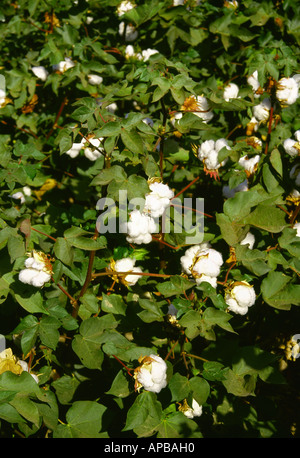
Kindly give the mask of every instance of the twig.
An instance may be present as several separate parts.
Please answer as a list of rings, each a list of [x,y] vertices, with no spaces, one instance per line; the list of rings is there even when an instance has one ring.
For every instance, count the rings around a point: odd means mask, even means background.
[[[36,229],[32,227],[31,226],[31,230],[32,230],[45,236],[51,239],[55,242],[57,241],[57,239],[51,236],[50,235]]]

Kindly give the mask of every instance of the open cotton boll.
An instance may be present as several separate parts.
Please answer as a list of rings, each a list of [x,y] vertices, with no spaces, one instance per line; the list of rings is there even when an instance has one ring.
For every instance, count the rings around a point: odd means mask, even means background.
[[[133,2],[124,0],[126,1],[122,1],[117,8],[117,12],[118,16],[121,16],[135,7],[135,4]]]
[[[77,157],[79,155],[80,151],[83,147],[83,146],[82,142],[78,143],[73,143],[72,147],[67,151],[66,150],[66,154],[73,158]]]
[[[128,235],[127,235],[126,239],[129,243],[144,244],[149,244],[152,240],[152,233],[156,233],[156,224],[153,218],[146,214],[142,213],[138,210],[133,210],[129,216],[129,221],[121,226],[126,231]]]
[[[249,173],[250,175],[254,173],[260,160],[260,155],[256,155],[249,158],[248,158],[247,154],[246,156],[241,157],[238,162],[245,170],[245,171]]]
[[[114,270],[117,272],[131,272],[142,273],[142,269],[139,267],[135,267],[135,264],[136,260],[132,258],[127,257],[116,261],[114,264]],[[136,274],[132,275],[128,274],[121,280],[124,284],[128,286],[132,286],[135,285],[141,276]]]
[[[206,97],[202,96],[197,96],[198,111],[192,112],[200,118],[206,123],[210,121],[214,116],[214,114],[211,109],[209,102]]]
[[[164,360],[160,357],[156,355],[152,354],[149,356],[147,356],[141,359],[142,365],[135,369],[134,376],[136,381],[135,388],[138,392],[142,387],[147,391],[158,393],[167,386],[167,379],[166,374],[167,370],[167,366]]]
[[[174,196],[174,192],[170,189],[168,185],[158,182],[154,182],[149,185],[151,192],[145,196],[145,205],[143,211],[150,214],[153,218],[161,216],[164,212],[166,208],[170,205],[170,201]]]
[[[293,225],[293,229],[297,230],[296,231],[296,236],[299,237],[300,237],[300,222],[298,223],[297,223]]]
[[[142,51],[142,57],[144,62],[148,61],[149,58],[153,55],[158,53],[159,52],[155,49],[147,48],[147,49]]]
[[[257,105],[252,108],[254,117],[257,121],[264,122],[266,122],[267,121],[269,117],[269,113],[271,108],[271,101],[268,97],[261,102],[261,103]]]
[[[242,245],[248,245],[249,249],[253,249],[253,248],[255,241],[255,236],[250,232],[248,232],[246,236],[240,243]]]
[[[235,83],[229,83],[225,88],[223,93],[223,97],[225,101],[229,101],[232,99],[238,98],[239,88]]]
[[[43,81],[46,81],[47,77],[48,77],[49,73],[45,68],[44,66],[35,66],[31,68],[31,69],[35,76]]]
[[[99,85],[103,82],[103,78],[101,76],[93,74],[91,74],[87,75],[87,76],[89,84],[94,85]]]
[[[85,143],[90,146],[84,146],[84,154],[88,159],[92,161],[96,161],[98,158],[102,156],[102,151],[103,153],[104,149],[101,145],[103,138],[95,139],[90,137],[89,142]],[[89,145],[91,144],[92,146]],[[95,148],[92,147],[94,146]]]
[[[227,310],[241,315],[245,315],[248,311],[248,308],[252,306],[255,302],[256,298],[255,290],[249,283],[245,282],[234,282],[229,291],[225,294],[225,301],[228,306]]]
[[[31,256],[24,261],[25,269],[21,270],[18,277],[21,282],[37,287],[41,287],[51,279],[52,267],[47,255],[41,252],[33,251]]]
[[[296,79],[292,77],[284,77],[286,78],[282,78],[277,82],[276,89],[276,96],[277,98],[280,102],[282,106],[289,105],[295,103],[298,97],[298,95],[299,87],[297,83],[297,79]]]
[[[66,57],[65,60],[61,61],[57,64],[53,65],[53,70],[62,73],[66,72],[66,71],[75,66],[75,63],[68,57]]]
[[[259,87],[260,89],[260,84],[258,80],[258,72],[257,70],[253,72],[253,74],[248,77],[247,80],[248,83],[252,88],[254,95],[255,98],[257,98],[261,95],[258,93]]]
[[[300,152],[300,143],[297,141],[290,138],[289,138],[284,141],[283,146],[287,154],[288,154],[292,157],[293,157],[297,156]]]
[[[186,400],[184,400],[184,402],[182,406],[180,406],[179,410],[188,418],[193,419],[194,417],[198,417],[202,415],[202,408],[194,398],[192,401],[192,407],[189,406]]]
[[[125,41],[130,42],[134,41],[138,36],[138,32],[134,26],[130,24],[125,24],[125,22],[121,22],[119,25],[119,33],[122,37],[125,32]]]
[[[22,205],[25,201],[25,198],[23,192],[19,191],[11,195],[12,198],[16,200],[20,200],[20,201]]]

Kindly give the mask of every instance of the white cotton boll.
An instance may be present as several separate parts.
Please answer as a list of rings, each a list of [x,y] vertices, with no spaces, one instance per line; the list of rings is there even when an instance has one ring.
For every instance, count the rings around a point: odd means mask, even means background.
[[[300,164],[295,164],[292,168],[289,175],[291,179],[295,180],[295,185],[300,187]]]
[[[132,2],[128,1],[122,1],[119,5],[117,9],[117,12],[118,16],[121,16],[127,12],[134,8],[135,5]]]
[[[197,278],[196,279],[196,284],[199,285],[204,282],[208,282],[213,288],[217,288],[217,277],[214,277],[207,275],[202,274],[201,277]]]
[[[26,361],[22,360],[18,360],[17,363],[18,364],[20,365],[23,371],[28,372],[28,363]]]
[[[26,259],[24,265],[25,263],[25,267],[28,268],[34,269],[40,271],[44,269],[45,268],[45,264],[36,260],[34,257],[30,257]]]
[[[147,49],[142,51],[142,57],[144,62],[148,61],[148,60],[150,57],[151,56],[158,53],[158,51],[154,49],[148,48]]]
[[[247,313],[249,307],[250,307],[255,303],[256,297],[255,291],[253,287],[246,282],[238,282],[230,291],[226,293],[225,297],[225,301],[228,306],[228,310],[243,315]]]
[[[101,143],[103,140],[102,136],[101,138],[90,138],[87,143],[85,141],[84,154],[88,160],[94,161],[98,159],[101,156],[104,149],[101,145]],[[95,148],[92,147],[94,146]]]
[[[136,260],[132,258],[125,258],[118,260],[115,262],[114,269],[116,272],[133,272],[142,273],[142,269],[139,267],[135,267],[135,264]],[[141,276],[142,275],[135,275],[137,274],[131,275],[130,274],[125,276],[124,280],[127,285],[131,286],[135,285]]]
[[[27,268],[29,269],[24,269],[19,272],[19,276],[18,277],[20,282],[27,284],[32,284],[32,282],[33,278],[37,275],[37,271],[34,269],[33,269]]]
[[[284,141],[283,146],[286,152],[287,153],[292,157],[293,157],[297,156],[300,152],[300,143],[290,138],[289,138]]]
[[[126,240],[131,243],[142,244],[149,244],[152,240],[152,236],[151,234],[156,232],[156,224],[153,218],[137,210],[135,210],[130,213],[129,217],[129,221],[125,225],[125,229],[128,235],[127,234]]]
[[[298,95],[299,88],[296,79],[292,77],[293,78],[281,78],[277,83],[276,96],[279,101],[284,105],[290,105],[296,102]]]
[[[173,114],[170,120],[173,126],[175,126],[175,123],[177,119],[178,121],[182,118],[183,114],[184,113],[178,112],[174,114]]]
[[[145,196],[145,201],[144,212],[148,212],[153,218],[161,216],[164,212],[166,208],[170,205],[170,201],[174,196],[174,192],[168,187],[170,186],[158,182],[154,182],[149,185],[151,192]]]
[[[223,259],[221,254],[217,251],[211,248],[207,249],[209,250],[204,250],[197,254],[197,256],[200,256],[196,263],[194,264],[193,271],[200,275],[206,275],[212,277],[217,277],[220,272],[220,268],[223,263]]]
[[[20,200],[22,205],[25,201],[25,198],[23,193],[20,191],[18,192],[17,192],[11,195],[12,198],[16,200]]]
[[[125,24],[125,22],[121,22],[119,25],[119,34],[122,36],[124,33],[125,30],[125,41],[130,42],[134,41],[138,36],[138,32],[135,27],[130,24]]]
[[[66,71],[75,66],[75,64],[70,58],[66,57],[64,61],[60,61],[58,64],[54,65],[53,66],[53,70],[58,71],[62,73],[66,72]]]
[[[72,158],[74,158],[78,156],[80,151],[83,147],[82,141],[81,143],[73,143],[72,147],[67,151],[66,150],[66,154],[70,156]]]
[[[90,74],[87,76],[89,84],[94,85],[99,85],[103,82],[103,78],[101,76],[93,74]]]
[[[31,195],[31,188],[28,186],[24,186],[23,188],[23,192],[25,196],[30,197]]]
[[[235,83],[229,83],[225,88],[223,93],[223,97],[225,101],[229,101],[232,99],[238,98],[239,88]]]
[[[256,155],[254,156],[249,158],[246,156],[241,157],[238,162],[245,170],[251,174],[252,174],[255,172],[257,164],[259,163],[260,159],[260,155]]]
[[[223,186],[222,193],[223,191],[223,195],[225,198],[229,198],[234,197],[237,192],[243,192],[248,191],[248,182],[246,178],[245,180],[234,188],[231,189],[230,186],[227,185]]]
[[[250,232],[248,232],[246,236],[240,243],[242,245],[248,245],[249,249],[253,249],[253,248],[255,241],[255,236]]]
[[[296,130],[298,131],[295,131],[294,136],[299,143],[300,141],[300,130]]]
[[[268,98],[266,98],[259,104],[253,107],[253,114],[255,119],[261,122],[264,122],[268,120],[269,116],[269,112],[271,108],[271,100]]]
[[[193,113],[199,117],[206,123],[210,121],[213,117],[214,115],[212,111],[208,100],[203,96],[197,96],[197,102],[199,111]]]
[[[44,66],[35,66],[31,68],[31,69],[35,76],[43,81],[46,81],[47,77],[48,77],[49,73],[45,68]]]
[[[39,287],[41,287],[51,279],[51,275],[48,273],[43,271],[39,271],[32,279],[31,282],[32,286]]]
[[[300,237],[300,222],[295,224],[294,223],[293,229],[297,230],[296,231],[296,236],[299,237]]]
[[[159,393],[167,384],[166,373],[167,369],[167,365],[163,359],[156,355],[150,355],[149,357],[153,361],[148,361],[141,366],[138,372],[136,377],[138,382],[143,386],[146,391],[150,391],[155,393]]]
[[[213,149],[214,151],[215,144],[214,140],[207,140],[203,142],[198,149],[198,157],[200,160],[204,160],[210,153]]]
[[[260,84],[258,80],[258,71],[256,70],[253,74],[248,77],[247,80],[248,84],[251,86],[254,93],[254,97],[256,98],[260,96],[261,95],[256,93],[260,87]]]
[[[109,111],[110,113],[114,114],[118,107],[116,103],[114,102],[105,107],[105,109]]]
[[[186,417],[191,419],[202,415],[202,406],[199,405],[195,399],[193,399],[192,403],[192,407],[188,406],[187,410],[184,410],[183,412]]]
[[[193,260],[197,254],[197,253],[201,251],[201,245],[194,245],[186,250],[184,255],[180,258],[181,265],[183,272],[190,275],[191,274],[191,270],[190,269],[193,263]]]

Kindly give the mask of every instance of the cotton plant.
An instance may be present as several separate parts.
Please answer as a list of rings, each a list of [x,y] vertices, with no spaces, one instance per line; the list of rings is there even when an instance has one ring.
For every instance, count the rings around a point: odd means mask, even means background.
[[[253,306],[256,300],[256,296],[255,292],[254,287],[245,281],[236,281],[231,283],[227,289],[225,295],[225,301],[227,305],[227,310],[236,314],[243,315],[247,314],[249,308]]]
[[[136,6],[135,3],[128,0],[124,0],[118,5],[117,10],[117,15],[120,17],[124,15],[127,12],[131,10]]]
[[[120,36],[124,36],[126,42],[132,42],[136,40],[138,36],[138,32],[136,28],[131,24],[130,23],[126,23],[123,21],[121,21],[119,25],[119,34]]]
[[[51,262],[46,254],[40,251],[33,250],[30,256],[24,261],[25,269],[20,270],[18,277],[19,281],[23,283],[31,285],[35,287],[40,288],[50,281],[52,273],[52,266]]]
[[[211,247],[211,245],[207,242],[192,246],[186,250],[184,255],[180,259],[181,267],[184,274],[194,279],[197,285],[201,284],[203,282],[209,282],[215,289],[217,286],[217,278],[220,273],[223,262],[223,258],[221,253]]]
[[[160,356],[153,354],[149,354],[151,355],[139,358],[139,362],[142,364],[134,370],[135,390],[139,392],[141,388],[154,393],[158,393],[167,386],[167,366],[164,360]]]

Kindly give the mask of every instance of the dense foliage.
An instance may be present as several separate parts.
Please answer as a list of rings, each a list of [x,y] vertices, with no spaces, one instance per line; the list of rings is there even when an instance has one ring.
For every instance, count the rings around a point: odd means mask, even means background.
[[[133,4],[116,0],[2,0],[0,7],[0,155],[1,166],[0,261],[0,331],[4,345],[0,354],[0,403],[1,437],[186,438],[211,437],[299,437],[299,333],[300,176],[299,59],[300,30],[297,1],[209,1],[138,0]],[[182,209],[191,226],[182,226]],[[124,225],[124,200],[135,205],[127,208]],[[158,232],[153,229],[154,216],[159,224]],[[200,212],[196,200],[205,203]],[[146,210],[137,206],[146,201]]]

